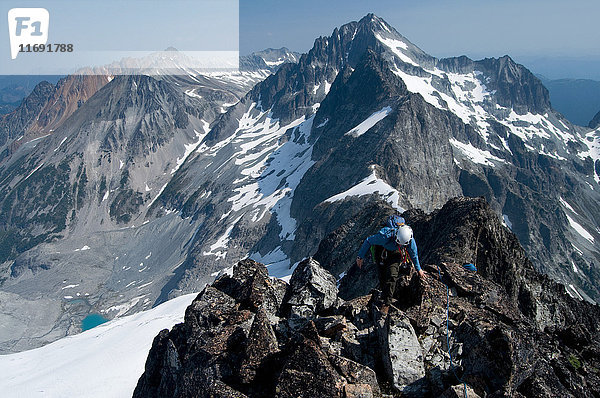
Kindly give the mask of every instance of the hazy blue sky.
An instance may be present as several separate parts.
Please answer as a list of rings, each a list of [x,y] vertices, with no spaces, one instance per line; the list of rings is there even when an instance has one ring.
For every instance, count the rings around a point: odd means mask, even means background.
[[[402,34],[429,54],[439,57],[466,55],[474,59],[497,57],[508,54],[534,71],[552,78],[569,77],[600,79],[600,31],[597,20],[600,13],[600,0],[317,0],[239,0],[239,46],[241,55],[270,47],[286,47],[299,52],[308,52],[317,36],[330,35],[334,28],[373,12],[386,20]],[[12,7],[47,7],[51,14],[50,41],[73,43],[78,50],[162,50],[169,46],[184,50],[235,50],[238,45],[238,8],[235,0],[1,0],[0,13],[4,15]],[[2,63],[10,61],[5,16],[0,21],[0,51]],[[65,63],[72,62],[66,54],[42,57],[45,62],[53,64],[64,58]],[[27,60],[22,56],[9,63],[16,68]]]
[[[182,51],[237,51],[239,36],[238,0],[42,0],[0,0],[0,74],[24,73],[45,74],[60,74],[71,73],[70,69],[84,66],[107,64],[125,55],[115,52],[150,51],[160,51],[172,46]],[[30,8],[45,7],[49,13],[48,43],[68,43],[74,46],[73,53],[53,53],[21,54],[12,61],[10,57],[7,17],[8,10],[14,8]]]
[[[373,12],[384,19],[415,44],[428,53],[437,57],[465,55],[475,59],[508,55],[530,67],[536,72],[545,74],[552,78],[575,77],[600,79],[600,30],[598,26],[600,7],[599,0],[420,0],[381,0],[377,1],[339,0],[307,0],[293,1],[259,0],[240,0],[240,50],[242,54],[268,47],[287,47],[296,51],[307,52],[316,37],[331,34],[333,28]]]

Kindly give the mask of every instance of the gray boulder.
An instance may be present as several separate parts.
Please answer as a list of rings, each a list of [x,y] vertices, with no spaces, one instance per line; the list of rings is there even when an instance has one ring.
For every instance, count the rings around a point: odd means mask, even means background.
[[[284,302],[291,317],[310,317],[316,314],[332,308],[336,304],[338,291],[336,285],[336,279],[327,271],[320,266],[318,262],[311,258],[309,258],[299,263],[291,278]]]
[[[380,319],[379,336],[383,366],[387,376],[393,384],[394,388],[408,396],[415,395],[422,395],[423,392],[421,382],[425,375],[424,361],[422,349],[415,332],[408,318],[400,311],[390,308],[390,312],[386,319]]]

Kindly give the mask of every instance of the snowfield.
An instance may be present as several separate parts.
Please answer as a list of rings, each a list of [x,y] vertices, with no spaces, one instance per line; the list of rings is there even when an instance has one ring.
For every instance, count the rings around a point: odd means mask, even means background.
[[[362,135],[384,118],[392,111],[391,107],[387,106],[374,113],[365,120],[355,127],[349,131],[344,134],[346,135],[350,135],[356,138]]]
[[[183,321],[185,310],[197,295],[195,293],[178,297],[147,311],[116,319],[74,336],[67,337],[39,348],[14,354],[0,356],[0,395],[4,398],[45,397],[43,398],[86,397],[110,398],[131,397],[139,378],[143,373],[146,359],[154,338],[163,329],[168,329]]]
[[[383,180],[377,177],[374,169],[372,169],[372,174],[353,187],[341,193],[335,195],[325,200],[324,202],[333,202],[345,200],[348,197],[369,195],[377,193],[386,201],[400,212],[404,212],[406,210],[399,205],[400,195],[398,191]]]

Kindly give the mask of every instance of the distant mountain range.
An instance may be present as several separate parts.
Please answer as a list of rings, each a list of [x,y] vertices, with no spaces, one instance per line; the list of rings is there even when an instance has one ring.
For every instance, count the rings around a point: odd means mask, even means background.
[[[600,111],[600,81],[588,79],[549,79],[540,74],[536,74],[550,93],[550,98],[553,108],[563,114],[571,123],[582,126],[588,126],[594,115]],[[36,84],[44,80],[56,83],[60,77],[54,76],[6,76],[0,79],[0,114],[6,114],[16,109],[23,99],[32,91]],[[301,54],[290,51],[286,47],[279,49],[268,49],[240,57],[240,69],[245,70],[257,69],[274,70],[284,62],[297,62]]]
[[[554,80],[548,79],[540,75],[536,75],[548,89],[550,94],[550,98],[553,108],[559,111],[570,121],[574,124],[587,127],[596,113],[600,112],[600,81],[585,79],[562,79]]]
[[[317,251],[320,241],[375,201],[386,201],[400,212],[406,209],[435,210],[455,196],[482,196],[517,237],[538,270],[563,283],[570,296],[591,301],[600,299],[600,253],[598,249],[600,210],[600,139],[598,130],[574,125],[551,107],[550,94],[538,78],[507,56],[474,61],[466,57],[438,59],[425,53],[378,16],[371,14],[335,29],[330,36],[317,38],[310,52],[298,56],[284,49],[265,51],[260,59],[247,60],[248,68],[238,72],[206,73],[182,68],[177,75],[133,76],[68,76],[56,84],[40,83],[15,111],[0,118],[0,324],[0,351],[13,352],[36,346],[80,331],[80,321],[92,311],[111,319],[147,309],[176,296],[197,291],[240,258],[249,257],[267,264],[272,275],[289,275],[294,264]],[[487,248],[475,247],[474,256]]]
[[[30,76],[26,75],[20,76],[0,76],[0,115],[7,114],[15,110],[40,82],[45,81],[55,84],[65,76],[40,76],[34,75]],[[271,72],[275,70],[284,63],[289,62],[296,62],[299,58],[299,54],[291,51],[286,48],[276,49],[269,48],[265,50],[253,53],[245,56],[241,56],[239,60],[239,66],[241,71],[267,71]],[[173,62],[172,71],[178,71],[178,61],[181,65],[181,60],[170,61],[157,59],[154,55],[154,61],[145,60],[146,62],[129,59],[114,63],[106,67],[119,70],[136,67],[136,69],[145,68],[148,75],[153,67],[160,65],[164,70],[169,68],[168,62]],[[177,55],[177,49],[169,48],[161,53],[163,58],[169,54]],[[95,70],[99,74],[108,74],[104,71]]]
[[[600,126],[600,110],[593,118],[590,122],[588,126],[593,129],[594,129]]]
[[[17,108],[24,98],[28,96],[32,92],[36,85],[42,81],[47,81],[53,84],[57,83],[61,76],[29,76],[25,75],[21,76],[5,76],[0,76],[0,115],[6,114],[13,111]]]

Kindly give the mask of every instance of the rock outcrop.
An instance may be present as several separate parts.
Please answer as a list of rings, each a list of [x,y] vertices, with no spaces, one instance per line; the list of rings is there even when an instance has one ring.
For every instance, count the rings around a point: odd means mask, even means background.
[[[335,279],[311,258],[298,265],[289,285],[269,277],[264,266],[251,260],[240,261],[234,268],[232,276],[224,275],[204,290],[187,310],[184,323],[175,326],[173,330],[161,332],[154,342],[145,370],[133,396],[158,397],[164,396],[183,397],[241,397],[276,396],[281,397],[358,396],[374,396],[380,393],[374,370],[343,355],[342,333],[356,335],[359,329],[339,313],[344,306],[337,298]],[[291,314],[290,318],[281,317],[284,313]]]
[[[400,278],[395,304],[385,316],[378,308],[378,290],[373,289],[365,295],[345,295],[346,301],[339,297],[334,277],[312,258],[302,260],[294,271],[289,284],[269,277],[264,265],[246,259],[234,266],[232,275],[223,275],[201,293],[186,312],[185,322],[162,332],[156,338],[133,397],[377,397],[384,396],[441,397],[470,397],[587,397],[600,395],[600,310],[597,306],[570,298],[563,287],[536,273],[513,234],[504,227],[482,199],[459,198],[451,201],[439,211],[426,215],[415,210],[404,214],[414,227],[427,276],[421,279],[412,271]],[[345,225],[323,241],[319,250],[337,250],[353,227]],[[366,284],[370,279],[357,277],[362,272],[353,267],[341,284]],[[461,265],[467,260],[477,262],[478,272],[469,271]],[[359,216],[352,223],[365,224]],[[383,205],[377,215],[387,212]],[[460,216],[463,222],[451,222]]]

